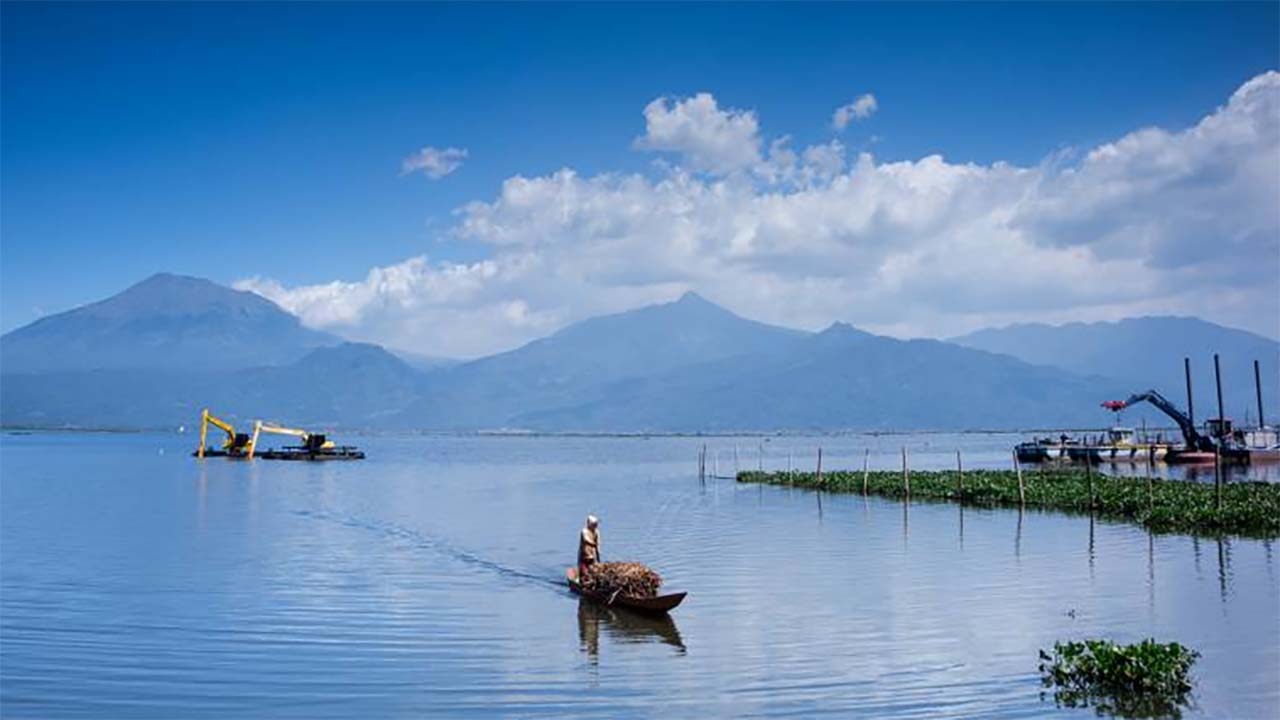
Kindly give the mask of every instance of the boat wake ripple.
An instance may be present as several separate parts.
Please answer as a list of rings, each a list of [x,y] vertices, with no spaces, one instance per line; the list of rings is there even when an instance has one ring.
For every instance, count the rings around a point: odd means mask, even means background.
[[[391,539],[403,541],[415,548],[435,552],[468,566],[487,570],[505,578],[520,582],[563,590],[565,586],[562,578],[557,575],[524,571],[482,557],[468,550],[459,547],[445,539],[388,522],[370,520],[347,514],[324,510],[300,510],[294,511],[297,516],[318,520],[333,522],[347,527],[370,531]]]

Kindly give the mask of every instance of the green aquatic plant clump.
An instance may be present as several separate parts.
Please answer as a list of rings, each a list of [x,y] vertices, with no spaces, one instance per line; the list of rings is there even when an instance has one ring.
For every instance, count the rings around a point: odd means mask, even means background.
[[[1098,712],[1134,718],[1161,717],[1179,717],[1192,688],[1189,672],[1200,653],[1175,642],[1164,644],[1148,639],[1136,644],[1122,645],[1106,640],[1088,640],[1055,644],[1052,654],[1041,649],[1039,668],[1044,686],[1054,688],[1055,703],[1068,707],[1094,706]]]
[[[1280,537],[1280,484],[1257,482],[1237,482],[1224,485],[1219,510],[1214,486],[1206,483],[1114,477],[1079,470],[1055,469],[1024,471],[1024,483],[1020,491],[1017,473],[1011,470],[966,470],[962,477],[955,471],[911,471],[909,475],[910,499],[960,502],[966,505],[993,507],[1024,507],[1093,514],[1101,518],[1137,523],[1156,532],[1174,532],[1208,535],[1230,534],[1261,538]],[[862,493],[872,494],[901,499],[909,494],[901,471],[862,471],[807,472],[746,472],[738,473],[737,482],[773,484],[834,492]]]

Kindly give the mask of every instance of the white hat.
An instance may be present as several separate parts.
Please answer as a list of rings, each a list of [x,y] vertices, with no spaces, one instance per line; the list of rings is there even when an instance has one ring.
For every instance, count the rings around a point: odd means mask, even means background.
[[[598,525],[599,521],[597,517],[593,515],[588,515],[586,523],[588,527],[593,527]]]

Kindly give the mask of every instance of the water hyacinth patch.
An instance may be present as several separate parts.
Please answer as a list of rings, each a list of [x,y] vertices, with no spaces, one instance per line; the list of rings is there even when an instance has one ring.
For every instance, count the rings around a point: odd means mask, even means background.
[[[1229,534],[1260,538],[1280,538],[1280,484],[1257,482],[1237,482],[1224,485],[1219,511],[1213,485],[1186,481],[1152,480],[1116,477],[1070,469],[1050,469],[1025,472],[1022,495],[1014,470],[966,470],[963,474],[963,490],[956,471],[911,471],[910,476],[910,496],[912,500],[951,501],[981,507],[1025,507],[1077,513],[1093,512],[1099,518],[1137,523],[1154,531],[1209,535]],[[823,491],[858,493],[865,492],[895,499],[907,496],[901,471],[870,471],[865,475],[860,471],[804,472],[766,472],[744,471],[737,475],[737,481],[792,486]]]
[[[1180,717],[1192,687],[1189,672],[1199,653],[1175,642],[1164,644],[1148,639],[1136,644],[1122,645],[1106,640],[1056,643],[1051,654],[1041,649],[1039,668],[1044,686],[1054,688],[1055,703],[1067,707],[1086,707],[1092,705],[1099,713],[1135,718],[1164,717]]]

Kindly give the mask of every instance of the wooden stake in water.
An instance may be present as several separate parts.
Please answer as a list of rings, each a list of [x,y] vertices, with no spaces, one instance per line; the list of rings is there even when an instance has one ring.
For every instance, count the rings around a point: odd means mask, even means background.
[[[1017,476],[1019,491],[1020,506],[1025,504],[1025,490],[1023,474],[1016,450],[1012,452],[1013,462]]]
[[[817,485],[821,487],[823,481],[822,478],[822,448],[818,446],[817,453],[816,480]]]
[[[963,500],[963,470],[961,456],[961,451],[957,448],[956,453],[958,481],[958,496],[960,500]]]
[[[869,452],[869,448],[864,449],[863,478],[863,494],[866,495],[868,491],[868,484],[869,474],[868,470]]]
[[[758,472],[763,472],[763,444],[761,443],[758,447],[759,451],[758,468]]]
[[[1145,466],[1145,471],[1148,500],[1149,513],[1153,508],[1153,493],[1152,470],[1151,462],[1149,457],[1148,462]]]
[[[793,482],[792,457],[792,452],[789,448],[787,459],[787,471],[788,483],[790,486]]]
[[[1085,453],[1086,472],[1088,484],[1089,504],[1089,508],[1093,510],[1095,503],[1094,483],[1092,469],[1092,459],[1087,449]]]
[[[905,496],[909,498],[910,492],[908,457],[907,450],[904,445],[902,448],[902,467],[904,486],[904,490]]]
[[[1215,488],[1215,510],[1220,513],[1222,500],[1222,485],[1221,476],[1222,472],[1221,463],[1220,447],[1215,444],[1214,451],[1214,466]]]

